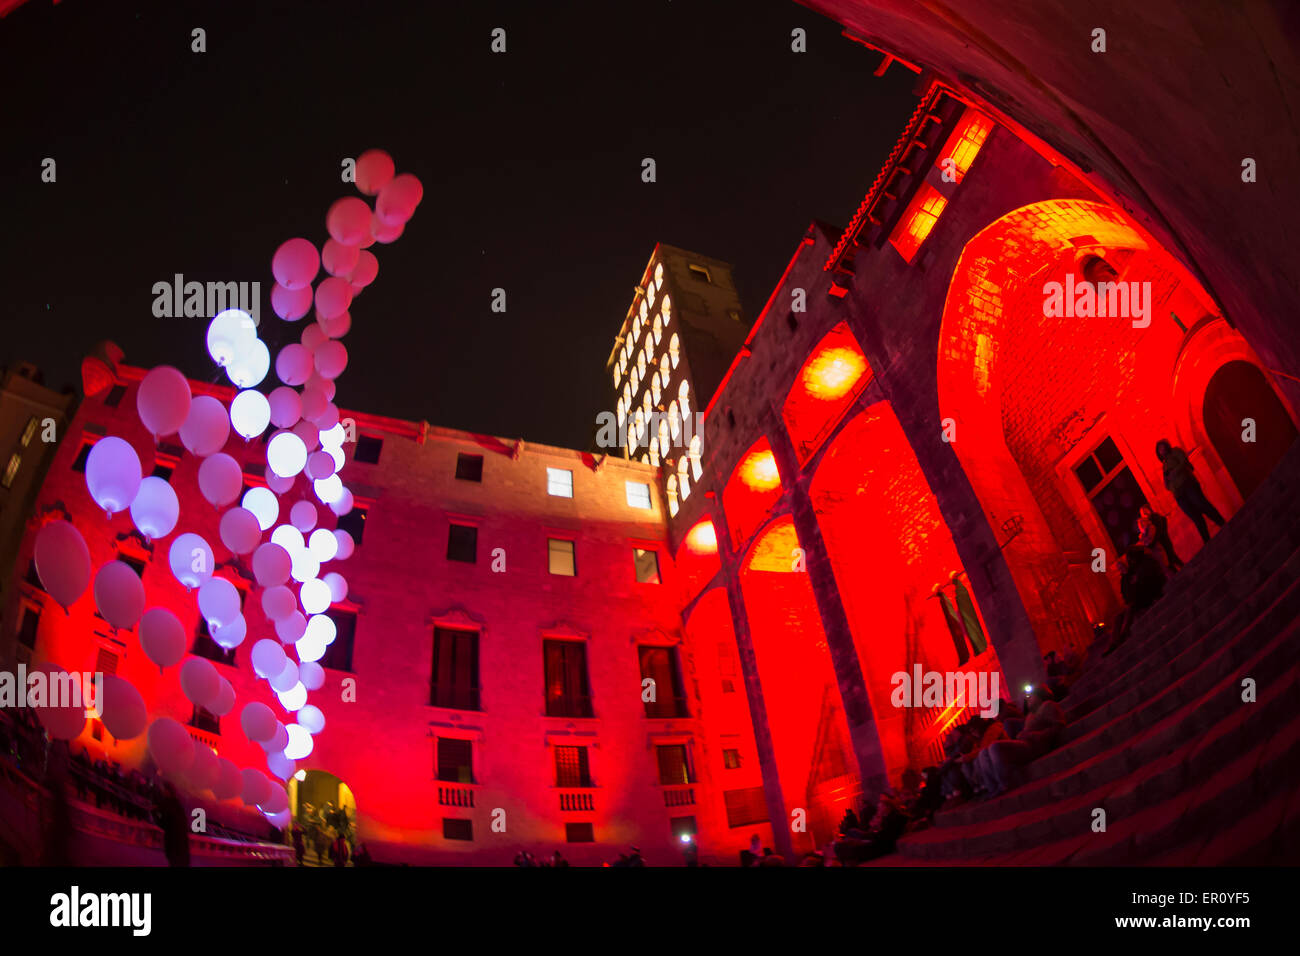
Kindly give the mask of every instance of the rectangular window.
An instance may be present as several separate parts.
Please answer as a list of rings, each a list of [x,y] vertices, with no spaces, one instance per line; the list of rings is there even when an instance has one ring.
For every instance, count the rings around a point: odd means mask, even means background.
[[[202,706],[194,705],[189,723],[192,727],[220,736],[220,719]]]
[[[104,402],[106,406],[115,408],[118,407],[126,392],[126,386],[119,384],[112,387],[105,397]]]
[[[463,739],[439,737],[437,741],[437,779],[441,781],[466,784],[474,783],[472,768],[472,741]]]
[[[593,824],[589,822],[569,822],[565,824],[566,842],[571,843],[590,843],[594,842]]]
[[[653,549],[634,548],[634,559],[636,582],[641,583],[660,583],[659,569],[657,555],[657,551]]]
[[[353,611],[331,607],[324,613],[335,624],[336,634],[334,641],[327,647],[325,654],[318,662],[321,667],[335,670],[351,672],[357,620],[357,614]]]
[[[697,822],[695,816],[671,817],[670,824],[674,844],[681,846],[694,842],[697,834]]]
[[[545,640],[544,645],[546,716],[567,717],[592,717],[592,708],[588,680],[586,658],[586,644],[581,641]]]
[[[562,788],[591,788],[592,784],[589,769],[588,750],[587,746],[554,746],[556,766],[556,786]]]
[[[686,744],[662,745],[656,747],[659,772],[659,781],[661,785],[676,785],[693,783],[693,776],[688,758]]]
[[[84,473],[87,459],[94,442],[89,440],[84,441],[71,467],[75,472]]]
[[[645,483],[626,481],[626,497],[629,507],[644,509],[652,509],[652,503],[650,486]]]
[[[3,475],[0,481],[4,488],[10,488],[14,480],[21,465],[21,454],[15,452],[11,456],[8,462]]]
[[[728,791],[723,794],[729,828],[735,828],[769,821],[769,815],[762,786]]]
[[[101,647],[98,650],[95,671],[107,674],[116,674],[116,670],[119,658],[117,654],[107,648]]]
[[[443,818],[443,837],[448,840],[467,841],[473,841],[472,820],[453,818]]]
[[[741,766],[740,751],[736,749],[723,749],[724,769],[739,769]]]
[[[142,578],[144,570],[146,566],[146,560],[144,559],[121,553],[118,553],[118,559],[129,566],[136,572],[137,576]]]
[[[34,416],[29,418],[22,434],[20,443],[23,447],[27,447],[33,438],[39,425],[38,419]]]
[[[40,611],[31,607],[24,607],[18,638],[20,643],[30,649],[35,649],[40,617]]]
[[[1148,504],[1140,485],[1126,464],[1120,451],[1112,438],[1107,437],[1086,457],[1074,466],[1074,471],[1114,545],[1121,552],[1137,540],[1136,526],[1140,509]]]
[[[932,186],[927,183],[923,183],[913,199],[898,228],[890,240],[905,261],[911,262],[919,248],[928,236],[947,204],[947,200]]]
[[[361,546],[367,515],[367,509],[355,505],[350,512],[338,518],[336,528],[347,531],[352,538],[355,545]]]
[[[375,436],[359,435],[357,439],[353,457],[354,462],[377,464],[382,450],[383,440]]]
[[[691,263],[687,265],[692,278],[707,283],[711,283],[711,275],[708,268],[697,264]]]
[[[647,678],[653,681],[654,700],[644,702],[645,716],[652,718],[688,717],[676,647],[640,646],[638,652],[642,686]]]
[[[969,112],[952,136],[940,160],[951,158],[953,162],[951,166],[954,181],[960,183],[979,151],[992,128],[992,120],[978,113]]]
[[[476,563],[477,528],[473,526],[460,525],[452,523],[449,527],[447,554],[448,560],[469,563]]]
[[[575,542],[571,540],[550,538],[548,542],[548,569],[550,574],[565,576],[576,576],[576,565]]]
[[[433,668],[431,683],[430,705],[434,706],[476,711],[480,709],[480,699],[477,632],[434,627]]]
[[[548,495],[562,497],[573,498],[573,471],[561,469],[547,467],[547,487]]]
[[[458,455],[455,477],[459,480],[482,482],[483,456],[462,453]]]

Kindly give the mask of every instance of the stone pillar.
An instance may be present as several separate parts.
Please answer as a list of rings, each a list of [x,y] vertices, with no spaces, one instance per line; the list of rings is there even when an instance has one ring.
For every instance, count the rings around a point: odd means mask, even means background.
[[[719,496],[710,492],[711,515],[718,543],[718,550],[754,735],[754,739],[763,781],[764,795],[773,831],[774,851],[790,862],[794,861],[790,814],[783,795],[747,614],[740,582],[739,558],[732,550],[731,535]]]
[[[773,415],[768,416],[765,431],[790,503],[793,522],[804,556],[806,569],[823,627],[858,767],[863,796],[872,801],[889,783],[880,739],[862,672],[860,660],[810,495],[808,477],[800,472],[796,451],[785,429]]]

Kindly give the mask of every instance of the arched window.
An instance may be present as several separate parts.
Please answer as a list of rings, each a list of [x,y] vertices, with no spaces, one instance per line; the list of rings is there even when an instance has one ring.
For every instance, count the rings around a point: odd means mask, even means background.
[[[668,422],[664,419],[660,417],[658,432],[658,443],[661,454],[667,455],[670,447],[669,430]]]
[[[638,379],[644,378],[646,365],[646,360],[644,352],[638,353],[637,366]]]
[[[670,339],[667,354],[670,360],[672,368],[676,369],[680,361],[679,338],[675,332]]]
[[[680,406],[682,415],[684,420],[690,417],[691,413],[690,406],[690,390],[688,381],[684,380],[680,384],[678,392],[678,399]]]
[[[631,406],[631,383],[630,380],[625,383],[622,395],[623,402],[626,409],[630,410]]]
[[[660,306],[660,312],[662,316],[664,326],[667,327],[671,321],[671,311],[672,305],[670,296],[665,293]]]
[[[659,401],[661,393],[661,381],[660,374],[657,370],[652,376],[651,385],[651,397],[653,405],[657,405]]]
[[[647,297],[649,304],[653,305],[658,290],[656,283],[652,278],[648,284]]]
[[[623,398],[620,397],[617,404],[617,421],[620,428],[622,427],[626,413],[626,404]]]
[[[648,418],[651,412],[653,406],[650,392],[648,389],[643,395],[643,414]]]
[[[652,326],[653,338],[656,346],[659,344],[662,336],[662,321],[660,316],[656,314]]]
[[[670,427],[672,440],[675,442],[680,438],[682,425],[677,402],[674,400],[670,405],[668,411],[668,420]]]
[[[638,316],[634,318],[629,339],[634,343],[639,339],[642,325],[642,318]]]
[[[675,516],[679,509],[679,504],[677,486],[677,479],[675,475],[669,475],[667,482],[667,493],[670,515]]]
[[[646,318],[648,313],[648,306],[646,301],[643,297],[640,302],[639,313],[639,317],[643,322]]]
[[[667,352],[661,356],[659,367],[660,368],[661,380],[666,389],[671,373],[671,364]]]
[[[663,283],[664,269],[662,262],[656,264],[654,272],[654,280],[657,285],[662,286]]]
[[[679,460],[678,465],[678,476],[681,499],[684,501],[689,497],[690,491],[690,479],[688,471],[689,465],[688,460],[686,456],[682,456]]]
[[[700,436],[697,434],[691,438],[690,444],[689,457],[691,462],[693,477],[697,482],[702,474],[702,441]]]
[[[652,336],[647,336],[643,350],[643,354],[647,362],[653,367],[654,357],[653,347],[654,348]]]
[[[631,391],[635,393],[638,387],[640,380],[640,373],[637,367],[632,366],[629,383]]]
[[[634,427],[629,435],[629,440],[633,448],[640,446],[643,435],[645,426],[643,413],[639,408],[635,414],[633,421]]]
[[[630,360],[632,349],[632,341],[630,336],[625,340],[622,352],[625,363]]]
[[[613,386],[617,391],[621,377],[621,370],[618,364],[615,364],[613,371]]]
[[[660,463],[660,459],[659,450],[657,444],[651,443],[649,451],[649,464],[657,467]]]

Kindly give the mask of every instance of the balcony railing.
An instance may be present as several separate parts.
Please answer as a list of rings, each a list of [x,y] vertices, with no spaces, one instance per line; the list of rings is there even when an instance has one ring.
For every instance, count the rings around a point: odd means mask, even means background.
[[[461,808],[474,808],[474,791],[471,786],[440,783],[438,787],[438,805]]]
[[[571,812],[590,811],[594,810],[594,790],[588,789],[581,789],[577,790],[560,790],[559,799],[560,810],[564,812]]]
[[[694,784],[678,785],[665,786],[663,791],[665,807],[673,807],[690,806],[695,804]]]
[[[546,716],[555,717],[589,718],[593,716],[591,696],[565,696],[563,697],[548,697],[546,701]]]
[[[213,749],[219,751],[220,747],[221,739],[220,735],[211,732],[191,725],[187,725],[186,729],[193,740],[201,744],[205,744]]]

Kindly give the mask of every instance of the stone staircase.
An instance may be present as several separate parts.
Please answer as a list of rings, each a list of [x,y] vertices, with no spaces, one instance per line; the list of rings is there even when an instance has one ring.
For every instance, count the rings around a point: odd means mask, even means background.
[[[1295,443],[1268,481],[1170,583],[1162,600],[1137,621],[1130,639],[1107,658],[1094,645],[1079,679],[1063,702],[1069,723],[1056,748],[1027,767],[1025,784],[998,797],[939,811],[931,828],[904,837],[887,863],[1055,865],[1262,865],[1300,862],[1300,507],[1300,443]],[[1242,702],[1242,680],[1256,681],[1257,701]],[[1105,809],[1106,832],[1092,831],[1094,809]]]

